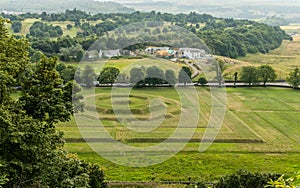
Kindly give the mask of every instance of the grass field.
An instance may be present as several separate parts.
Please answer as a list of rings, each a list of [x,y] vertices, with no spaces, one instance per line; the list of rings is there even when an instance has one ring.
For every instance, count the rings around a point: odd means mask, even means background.
[[[82,71],[86,65],[91,65],[94,69],[96,74],[99,75],[99,74],[103,68],[108,67],[114,67],[119,69],[121,73],[126,73],[129,77],[130,73],[130,70],[135,67],[138,67],[146,70],[147,68],[152,66],[156,66],[165,71],[166,70],[170,69],[174,71],[176,75],[177,75],[179,71],[182,66],[186,66],[185,64],[175,63],[168,60],[163,59],[149,58],[145,58],[143,59],[121,59],[115,60],[111,59],[106,61],[95,61],[75,63],[67,63],[65,64],[80,68]]]
[[[76,37],[76,35],[79,30],[79,29],[75,27],[74,22],[69,21],[66,21],[62,22],[46,22],[44,23],[52,24],[54,26],[60,26],[62,28],[63,32],[63,36],[67,36],[68,35],[73,38],[74,37]],[[67,25],[69,24],[73,26],[70,30],[67,29]]]
[[[289,174],[300,170],[300,164],[299,160],[300,154],[300,100],[300,91],[296,90],[272,88],[227,88],[227,109],[223,125],[214,143],[203,153],[198,152],[199,144],[197,140],[201,139],[206,128],[211,109],[210,102],[210,93],[208,89],[198,87],[197,91],[200,97],[201,114],[199,123],[192,139],[180,153],[161,164],[143,168],[135,168],[120,166],[100,157],[84,142],[80,140],[81,136],[79,132],[74,119],[67,123],[60,124],[58,128],[65,133],[67,141],[66,148],[70,151],[76,153],[83,159],[100,164],[104,170],[108,181],[212,181],[221,176],[242,169],[261,172],[268,172]],[[148,108],[150,99],[158,97],[166,104],[167,112],[167,117],[159,127],[150,133],[142,133],[133,131],[125,127],[116,119],[111,111],[111,102],[109,98],[111,90],[107,88],[97,88],[95,98],[100,118],[106,129],[115,139],[129,145],[137,147],[154,145],[170,136],[176,128],[180,111],[176,90],[169,88],[160,88],[138,89],[131,91],[130,104],[133,113],[139,120],[150,116]],[[183,132],[189,131],[189,127],[179,129]],[[123,103],[119,100],[118,108],[122,108]],[[90,99],[86,98],[87,107],[90,104]]]
[[[300,23],[292,23],[294,24],[290,24],[286,26],[281,26],[281,30],[282,29],[289,33],[293,33],[300,34]]]
[[[234,72],[239,72],[243,66],[247,66],[251,65],[255,66],[259,66],[263,64],[268,64],[272,66],[276,71],[277,75],[277,79],[281,80],[285,80],[291,70],[296,67],[300,67],[300,34],[293,36],[293,41],[289,41],[285,40],[280,47],[276,49],[271,51],[267,54],[255,53],[257,54],[249,54],[245,57],[240,57],[236,60],[225,58],[227,62],[232,62],[228,66],[227,70],[225,70],[225,78],[233,80],[234,76]],[[286,32],[290,33],[294,32],[296,33],[300,33],[300,24],[294,24],[282,27]]]
[[[63,32],[63,36],[65,36],[69,35],[71,37],[75,37],[79,29],[74,26],[74,22],[69,21],[59,22],[47,22],[43,21],[40,19],[33,19],[29,18],[31,19],[26,19],[20,23],[22,23],[22,28],[20,32],[21,33],[14,33],[10,27],[9,29],[10,33],[15,34],[19,34],[24,35],[29,34],[30,30],[30,28],[33,24],[34,22],[39,21],[49,24],[51,24],[55,26],[60,26],[62,28]],[[69,30],[67,29],[67,25],[70,24],[74,27]]]

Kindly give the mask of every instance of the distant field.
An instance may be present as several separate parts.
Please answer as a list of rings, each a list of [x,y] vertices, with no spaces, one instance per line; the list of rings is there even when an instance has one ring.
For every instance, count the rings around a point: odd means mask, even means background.
[[[199,123],[191,142],[178,154],[162,164],[143,168],[133,168],[116,165],[100,157],[84,142],[71,142],[71,140],[82,138],[80,134],[74,120],[58,125],[59,130],[64,131],[67,141],[66,147],[69,151],[77,153],[83,159],[100,164],[104,169],[108,181],[202,181],[213,181],[218,177],[235,171],[239,169],[244,169],[253,171],[281,173],[289,174],[300,170],[299,159],[300,155],[300,100],[300,92],[288,89],[266,88],[249,88],[227,89],[227,110],[223,125],[215,143],[211,145],[205,153],[198,153],[199,144],[196,140],[201,138],[207,126],[207,122],[210,115],[210,95],[208,90],[204,88],[197,88],[200,97],[201,115]],[[167,103],[167,117],[160,127],[149,133],[139,133],[128,129],[118,122],[111,111],[110,88],[96,88],[96,102],[101,119],[108,132],[116,139],[135,147],[155,145],[161,140],[170,136],[176,127],[180,110],[177,102],[178,96],[175,90],[170,88],[160,88],[136,89],[131,92],[130,106],[137,118],[149,117],[148,105],[151,98],[157,97]],[[152,138],[152,142],[143,142],[139,140]],[[181,132],[188,131],[189,128],[181,128]],[[135,142],[126,143],[134,138]],[[85,102],[89,105],[89,99]]]
[[[286,26],[281,26],[281,30],[282,29],[288,32],[289,33],[296,33],[300,34],[300,23],[292,23],[294,24],[290,24]]]
[[[63,22],[44,22],[50,24],[51,24],[55,26],[60,26],[62,28],[63,32],[63,36],[65,36],[69,35],[71,37],[76,37],[76,35],[79,30],[79,29],[75,27],[74,22],[69,21],[65,21]],[[69,24],[73,26],[74,27],[69,30],[67,29],[67,25]]]
[[[39,21],[41,20],[39,19],[24,19],[26,20],[22,21],[22,29],[20,33],[23,35],[29,34],[30,30],[30,28],[34,22]]]
[[[62,28],[63,32],[63,36],[67,36],[68,35],[74,38],[79,30],[79,29],[74,26],[74,22],[67,21],[61,22],[48,22],[42,21],[43,22],[49,24],[51,24],[55,26],[60,26]],[[40,19],[26,19],[20,23],[22,23],[22,28],[19,34],[24,35],[29,34],[30,30],[30,28],[34,22],[39,21],[41,21],[42,20]],[[67,29],[67,25],[70,24],[74,27],[69,30]],[[14,33],[12,32],[14,31],[10,30],[11,33]],[[17,32],[16,34],[18,34]]]
[[[79,68],[83,70],[86,65],[91,65],[94,69],[97,75],[99,74],[101,70],[105,67],[113,67],[118,68],[121,72],[127,74],[127,75],[131,74],[129,73],[132,68],[137,67],[146,69],[151,66],[156,66],[165,71],[165,70],[169,69],[174,70],[177,75],[180,67],[185,66],[184,64],[175,63],[168,60],[163,59],[149,58],[145,58],[143,59],[123,59],[115,60],[111,59],[107,61],[94,61],[88,62],[72,63],[67,63],[67,65],[71,65]]]

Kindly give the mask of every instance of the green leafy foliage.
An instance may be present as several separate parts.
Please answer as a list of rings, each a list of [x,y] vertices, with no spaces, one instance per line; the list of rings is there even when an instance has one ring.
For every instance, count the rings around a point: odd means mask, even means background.
[[[146,75],[145,82],[147,84],[149,84],[149,86],[155,86],[161,84],[163,84],[165,79],[165,74],[162,69],[161,69],[156,66],[151,66],[153,67],[148,67],[146,71]]]
[[[62,28],[59,26],[54,26],[50,24],[51,25],[46,24],[42,22],[35,22],[30,28],[30,36],[39,37],[37,38],[42,37],[48,38],[51,37],[57,37],[62,35],[63,33]]]
[[[200,79],[199,77],[198,83],[203,86],[207,84],[209,82],[205,79],[207,78],[202,77]]]
[[[257,68],[253,66],[245,66],[247,67],[243,67],[242,70],[240,74],[240,78],[242,82],[246,83],[250,86],[255,84],[259,82],[259,73]]]
[[[71,47],[63,48],[60,49],[60,59],[63,61],[69,62],[70,61],[74,61],[79,62],[83,56],[84,52],[84,51],[81,45],[79,44],[75,44],[77,45],[72,45]]]
[[[175,72],[172,70],[166,70],[165,74],[166,82],[168,82],[170,85],[175,86],[175,85],[177,81],[177,77],[176,79]]]
[[[22,23],[18,21],[16,21],[12,23],[12,28],[15,33],[19,33],[21,31],[22,27]]]
[[[264,188],[264,187],[270,179],[274,180],[281,176],[277,174],[269,174],[257,173],[253,173],[242,170],[239,171],[233,174],[222,177],[219,181],[214,187],[217,188]]]
[[[299,87],[300,83],[300,72],[299,68],[295,68],[295,69],[291,71],[287,80],[289,83],[294,89]]]
[[[144,72],[141,68],[134,68],[130,70],[130,82],[136,85],[134,86],[136,87],[140,87],[144,82],[145,73]]]
[[[269,82],[275,81],[275,80],[277,76],[274,69],[269,65],[262,65],[258,68],[260,80],[262,81],[265,87],[266,87],[266,83]]]
[[[85,86],[89,88],[93,86],[93,81],[95,81],[97,77],[95,72],[92,66],[88,65],[86,65],[82,73],[82,75],[80,75],[81,79],[83,84],[85,84]]]
[[[118,69],[114,67],[107,67],[105,68],[101,71],[99,76],[98,79],[99,83],[104,84],[110,84],[112,85],[116,80],[117,79],[120,72],[119,69]]]
[[[59,121],[63,122],[69,120],[72,113],[71,103],[70,105],[71,101],[67,101],[63,98],[64,92],[63,87],[59,87],[63,83],[58,72],[55,70],[56,66],[56,59],[49,59],[45,57],[42,57],[41,61],[36,64],[36,66],[31,66],[26,72],[26,76],[24,76],[22,84],[22,92],[21,96],[19,100],[22,106],[26,113],[36,119],[47,122],[51,125]]]
[[[178,79],[179,83],[184,83],[186,85],[187,83],[191,83],[192,82],[191,80],[192,72],[189,67],[182,67],[182,68],[179,72]]]
[[[187,14],[179,14],[157,13],[154,11],[146,13],[137,11],[131,14],[119,13],[104,14],[100,13],[95,15],[92,15],[80,10],[75,9],[71,10],[67,10],[63,13],[56,13],[48,14],[45,12],[41,14],[27,14],[19,15],[16,18],[9,15],[2,15],[17,20],[21,20],[27,18],[41,18],[41,20],[49,22],[58,21],[64,22],[65,21],[74,22],[74,26],[78,28],[77,35],[73,40],[77,44],[81,44],[85,50],[100,36],[121,26],[127,25],[131,23],[147,21],[153,21],[173,23],[194,33],[205,42],[214,54],[235,58],[242,56],[246,56],[247,53],[267,53],[271,50],[279,47],[284,39],[291,39],[286,33],[277,26],[269,26],[265,24],[247,20],[239,20],[218,18],[205,14],[198,14],[194,12]],[[46,37],[39,40],[41,42],[32,44],[33,48],[41,51],[53,54],[58,53],[60,48],[67,48],[58,42],[49,40],[46,38],[61,36],[61,32],[58,26],[54,28],[41,22],[35,22],[30,30],[30,41],[37,41],[33,38]],[[155,28],[152,30],[146,28],[143,32],[152,34],[155,40],[167,34],[168,29]],[[192,44],[192,41],[186,40],[185,44]],[[148,27],[155,27],[155,24],[150,23]],[[130,32],[128,30],[124,31],[120,29],[120,33]],[[137,31],[133,27],[131,32]],[[67,27],[70,29],[70,23]],[[145,40],[149,42],[154,40]],[[201,24],[206,26],[200,27]]]
[[[296,188],[300,186],[300,174],[299,172],[294,175],[288,178],[284,178],[286,177],[283,175],[276,180],[270,179],[271,180],[267,183],[269,184],[264,187],[268,188],[266,187],[275,188]]]
[[[236,84],[238,80],[238,72],[235,72],[234,75],[234,87],[236,87]]]
[[[62,149],[64,142],[61,132],[57,131],[54,124],[59,121],[64,122],[70,119],[71,114],[75,111],[75,106],[72,105],[72,100],[79,102],[81,98],[77,95],[79,88],[70,83],[62,86],[62,81],[56,69],[56,59],[50,58],[42,57],[40,61],[34,64],[30,63],[28,55],[28,45],[27,41],[9,36],[5,26],[6,20],[0,19],[0,59],[0,92],[1,96],[0,101],[0,162],[1,166],[0,177],[0,186],[7,187],[90,187],[95,184],[99,187],[106,187],[103,177],[103,173],[97,166],[89,164],[80,160],[72,154],[69,154]],[[22,93],[18,100],[11,99],[11,87],[17,85],[22,85]]]

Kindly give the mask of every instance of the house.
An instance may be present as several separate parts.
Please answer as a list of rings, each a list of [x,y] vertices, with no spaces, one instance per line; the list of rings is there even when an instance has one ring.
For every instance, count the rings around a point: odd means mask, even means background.
[[[179,51],[178,55],[182,57],[185,57],[191,59],[199,59],[205,57],[206,53],[205,50],[202,50],[194,48],[180,48]]]
[[[151,47],[147,47],[145,50],[146,54],[151,54],[151,55],[155,54],[159,51],[166,51],[170,50],[170,47],[157,47],[149,46]]]
[[[170,59],[175,57],[176,52],[173,50],[169,50],[171,49],[167,50],[160,50],[156,52],[156,56],[158,57]]]
[[[91,50],[87,52],[86,55],[88,59],[97,59],[98,57],[98,51],[96,50]]]
[[[121,56],[120,50],[118,49],[114,50],[100,50],[99,53],[99,57],[104,57],[108,58]]]

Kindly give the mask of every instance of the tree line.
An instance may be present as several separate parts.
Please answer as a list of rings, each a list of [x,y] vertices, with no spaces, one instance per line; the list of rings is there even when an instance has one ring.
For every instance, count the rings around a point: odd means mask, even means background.
[[[75,10],[67,10],[63,13],[48,13],[44,12],[40,14],[30,13],[14,16],[3,14],[0,16],[8,17],[14,21],[19,22],[29,17],[40,18],[43,22],[64,21],[70,21],[74,24],[69,24],[69,28],[74,27],[78,28],[77,36],[72,40],[81,45],[86,49],[86,44],[91,44],[96,41],[96,38],[102,36],[108,32],[120,27],[131,23],[147,21],[166,22],[183,27],[193,32],[207,44],[214,54],[235,58],[240,56],[244,56],[248,53],[257,53],[255,52],[267,53],[271,50],[276,48],[281,44],[283,39],[291,39],[285,32],[278,27],[274,26],[270,26],[252,21],[246,20],[239,20],[220,18],[216,18],[210,15],[204,14],[199,14],[192,12],[189,14],[174,14],[155,12],[141,12],[137,11],[132,13],[120,13],[100,14],[92,15],[82,11],[74,9]],[[47,55],[57,55],[60,48],[67,47],[58,45],[58,49],[52,46],[46,44],[50,42],[46,37],[61,36],[60,28],[53,29],[49,26],[48,30],[43,30],[44,26],[39,22],[31,30],[31,34],[27,36],[34,49],[47,53]],[[166,32],[155,30],[153,31],[147,31],[155,35],[162,35]],[[102,22],[94,24],[90,23],[99,20]],[[35,45],[37,40],[42,45]],[[35,39],[42,36],[45,39]],[[88,43],[82,44],[84,41],[89,41]],[[18,31],[19,26],[14,28]]]
[[[76,71],[76,68],[72,66],[67,66],[63,63],[59,63],[56,69],[60,74],[65,83],[75,79],[75,76],[78,83],[82,83],[89,88],[95,86],[92,81],[99,81],[99,84],[108,84],[112,86],[115,83],[130,83],[137,87],[152,86],[152,87],[164,85],[174,86],[178,83],[185,84],[193,82],[191,78],[192,72],[190,68],[185,66],[181,68],[177,76],[173,70],[167,70],[165,71],[156,66],[147,67],[132,68],[128,75],[124,73],[120,73],[119,69],[115,67],[105,67],[97,76],[92,66],[86,65],[83,70],[80,69]],[[240,73],[236,72],[234,74],[234,87],[236,87],[237,80],[247,84],[249,87],[257,85],[262,82],[265,88],[268,82],[274,82],[278,76],[272,66],[268,65],[262,65],[258,67],[250,66],[243,66]],[[221,87],[223,80],[222,73],[225,69],[225,65],[221,63],[216,65],[220,68],[219,69],[214,80],[208,80],[204,77],[200,77],[196,82],[204,87],[209,81],[217,81]],[[290,73],[286,81],[295,89],[299,87],[300,83],[300,68],[295,68]]]
[[[51,24],[49,25],[45,23],[41,22],[37,21],[39,22],[34,22],[32,26],[30,27],[30,31],[29,36],[31,36],[37,38],[50,38],[62,36],[63,34],[62,28],[59,26],[54,26]]]
[[[262,82],[264,87],[266,87],[266,83],[269,82],[274,82],[277,77],[277,75],[275,71],[272,66],[268,65],[262,65],[258,67],[252,66],[246,66],[242,67],[240,74],[240,81],[248,84],[248,86],[253,86],[258,84]],[[300,71],[297,67],[290,71],[289,76],[288,76],[286,81],[295,89],[299,87],[300,83]],[[235,80],[234,84],[236,87],[236,83],[238,79],[238,72],[237,72],[233,75],[235,75]]]
[[[143,86],[153,87],[168,84],[169,86],[173,86],[177,83],[187,84],[192,82],[191,77],[192,73],[189,67],[182,67],[177,76],[173,70],[169,69],[165,71],[156,66],[135,68],[131,68],[129,75],[124,73],[120,73],[119,69],[115,67],[106,67],[102,69],[98,76],[97,75],[91,65],[86,65],[82,71],[79,69],[75,78],[78,83],[83,83],[86,87],[90,87],[94,86],[93,81],[97,81],[101,84],[108,84],[112,86],[115,83],[130,83],[134,85],[134,87],[145,87]]]

